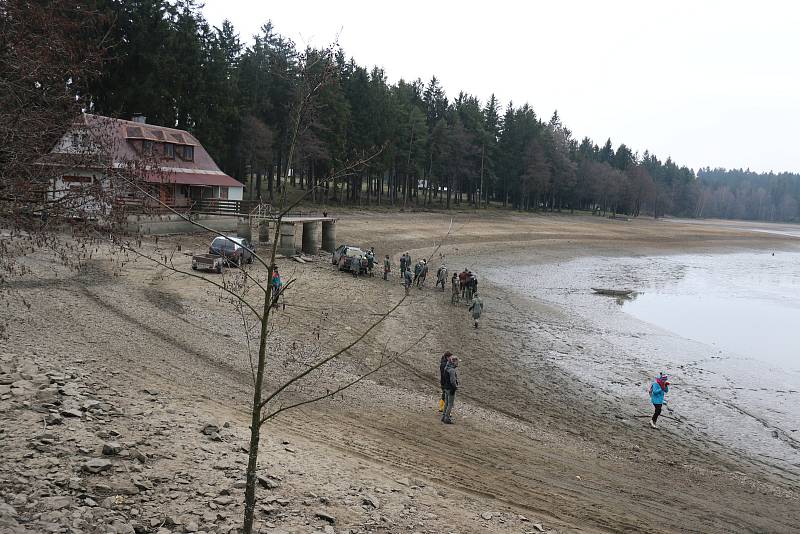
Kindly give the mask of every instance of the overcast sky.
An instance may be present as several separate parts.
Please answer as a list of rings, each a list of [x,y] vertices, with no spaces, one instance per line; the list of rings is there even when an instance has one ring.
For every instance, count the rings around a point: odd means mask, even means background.
[[[276,2],[253,0],[205,0],[204,15],[213,26],[228,17],[247,43],[264,22],[271,19],[277,31],[300,45],[327,46],[338,36],[341,47],[361,65],[383,67],[390,81],[438,78],[451,98],[462,90],[476,95],[484,101],[494,92],[505,107],[510,99],[517,105],[527,102],[546,120],[556,110],[577,138],[588,136],[601,145],[609,136],[616,147],[621,141],[642,153],[647,148],[664,160],[668,156],[697,170],[700,166],[800,171],[800,2],[754,1],[626,1],[490,2],[415,0],[389,2],[344,0]]]

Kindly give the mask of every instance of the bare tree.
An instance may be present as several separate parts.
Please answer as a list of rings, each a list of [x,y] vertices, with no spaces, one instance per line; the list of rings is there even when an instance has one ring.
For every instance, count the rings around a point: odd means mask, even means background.
[[[49,77],[49,90],[39,97],[28,95],[27,100],[39,102],[42,108],[0,107],[3,137],[6,143],[1,154],[3,227],[14,225],[16,237],[27,231],[23,240],[0,239],[0,252],[4,260],[26,252],[29,242],[36,240],[30,247],[51,250],[65,263],[76,268],[93,254],[82,245],[104,241],[118,253],[147,260],[168,270],[203,282],[231,302],[241,316],[253,377],[253,393],[245,496],[244,531],[249,534],[253,531],[257,484],[258,454],[262,428],[269,420],[286,411],[336,395],[390,364],[404,353],[386,354],[354,375],[338,380],[322,392],[310,394],[301,384],[320,380],[321,371],[361,342],[403,304],[405,297],[380,313],[376,320],[342,347],[327,353],[321,348],[295,359],[296,371],[269,389],[265,390],[265,372],[268,358],[280,356],[270,349],[268,342],[273,322],[273,286],[270,278],[275,269],[280,225],[286,215],[316,188],[311,186],[296,202],[288,203],[285,174],[278,211],[274,217],[275,231],[267,256],[255,255],[256,263],[265,269],[261,273],[244,265],[218,280],[174,264],[174,251],[144,250],[139,236],[127,236],[105,216],[87,217],[80,202],[92,202],[101,207],[101,215],[121,212],[115,202],[120,191],[125,191],[162,210],[175,214],[199,228],[220,236],[224,236],[163,202],[144,181],[144,174],[158,172],[158,166],[146,154],[134,161],[111,165],[108,156],[114,151],[104,127],[113,128],[113,122],[91,125],[81,120],[80,109],[66,104],[76,100],[76,92],[70,90],[80,68],[93,69],[97,63],[76,53],[68,66],[47,63],[46,50],[34,48],[26,52],[19,44],[27,29],[21,1],[10,0],[0,5],[4,34],[1,42],[2,66],[11,65],[14,70],[10,80],[1,78],[8,91],[3,97],[22,99],[23,91],[40,91],[36,76],[27,80],[21,64],[13,62],[31,61],[34,66],[42,64],[40,75]],[[319,110],[313,102],[335,67],[330,48],[323,54],[315,53],[313,69],[306,64],[298,79],[287,161],[294,161],[296,148]],[[52,165],[90,165],[111,184],[68,188],[62,196],[52,195]],[[53,13],[34,2],[33,24],[45,43],[44,29],[49,25],[56,27],[56,38],[73,47],[70,31],[76,29],[70,23],[60,27],[48,18]],[[77,242],[57,224],[56,216],[42,222],[55,204],[65,207],[56,213],[65,220],[78,216],[87,229]],[[381,149],[330,172],[327,180],[335,184],[359,172],[379,153]],[[70,150],[56,151],[64,161],[41,161],[68,131],[78,136],[68,135]],[[27,125],[23,135],[8,127],[21,121]],[[47,123],[49,117],[54,119],[46,134],[36,131]],[[28,207],[29,218],[19,218],[20,207]],[[68,0],[46,4],[61,7],[70,5]],[[72,69],[76,74],[66,81],[63,75]],[[293,281],[289,280],[281,291],[290,291]],[[64,202],[62,198],[70,198],[79,204]],[[59,20],[72,21],[62,13]]]

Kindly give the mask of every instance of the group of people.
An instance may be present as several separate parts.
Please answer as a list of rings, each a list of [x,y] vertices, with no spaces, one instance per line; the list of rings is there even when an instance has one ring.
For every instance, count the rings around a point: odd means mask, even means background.
[[[468,267],[459,273],[453,273],[451,279],[451,303],[455,305],[465,300],[468,304],[474,328],[478,328],[480,319],[485,305],[478,293],[478,278]],[[458,371],[459,359],[447,350],[441,358],[440,369],[441,397],[439,401],[439,412],[443,423],[452,424],[452,411],[459,382]],[[428,261],[423,258],[414,263],[408,251],[400,257],[400,273],[407,295],[414,284],[421,290],[424,286],[428,272]],[[650,420],[650,426],[655,429],[664,404],[666,404],[665,395],[669,390],[668,376],[661,372],[653,381],[649,389],[650,399],[654,407],[654,412]],[[372,276],[375,265],[375,248],[371,247],[362,260],[363,270]],[[447,268],[443,262],[436,272],[436,287],[444,291],[448,274]],[[273,304],[277,305],[282,286],[279,273],[276,268],[272,276],[273,292]],[[388,281],[392,268],[391,256],[386,254],[383,261],[383,279]]]
[[[453,273],[451,280],[451,304],[456,305],[464,298],[469,305],[469,310],[472,316],[474,328],[478,328],[479,322],[484,306],[482,299],[478,296],[477,289],[478,283],[477,276],[466,267],[460,274]]]
[[[370,248],[364,255],[360,255],[352,260],[358,262],[359,268],[351,269],[351,271],[354,277],[358,277],[362,271],[371,277],[374,276],[374,268],[376,263],[374,246]]]

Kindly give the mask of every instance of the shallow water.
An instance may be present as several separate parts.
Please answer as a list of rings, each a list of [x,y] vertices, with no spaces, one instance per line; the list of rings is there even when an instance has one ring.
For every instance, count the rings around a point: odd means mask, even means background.
[[[632,288],[643,292],[630,301],[623,301],[623,310],[637,318],[680,335],[722,349],[727,353],[757,360],[769,365],[800,373],[800,253],[776,253],[708,255],[685,255],[632,260],[643,276],[641,287]],[[660,272],[677,273],[674,277],[663,278]]]
[[[547,357],[570,372],[602,380],[608,392],[630,398],[644,415],[651,409],[646,391],[653,376],[662,370],[674,376],[670,402],[680,420],[669,423],[706,434],[742,451],[800,468],[800,417],[794,408],[800,398],[800,253],[730,253],[635,257],[585,257],[563,262],[543,263],[523,254],[513,258],[510,267],[483,265],[488,279],[525,297],[555,305],[566,317],[567,329],[531,324],[532,335],[541,337],[543,331],[553,339]],[[638,294],[629,301],[593,294],[592,287],[636,290]]]

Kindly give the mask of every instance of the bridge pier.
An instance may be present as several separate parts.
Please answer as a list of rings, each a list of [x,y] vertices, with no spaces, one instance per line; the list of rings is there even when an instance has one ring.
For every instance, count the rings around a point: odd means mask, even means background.
[[[262,220],[259,222],[258,229],[259,243],[265,244],[269,244],[270,240],[270,222],[267,220]]]
[[[336,248],[336,235],[335,220],[326,220],[322,222],[322,250],[333,253]]]
[[[248,218],[243,218],[239,217],[237,224],[237,236],[240,238],[244,238],[251,242],[252,233],[249,220]]]
[[[295,245],[295,227],[294,223],[288,223],[282,222],[280,228],[280,242],[278,251],[285,256],[292,256],[296,254]]]
[[[316,254],[319,248],[319,243],[317,239],[317,231],[318,225],[316,221],[311,222],[306,222],[302,223],[303,227],[302,236],[302,251],[309,254]]]

